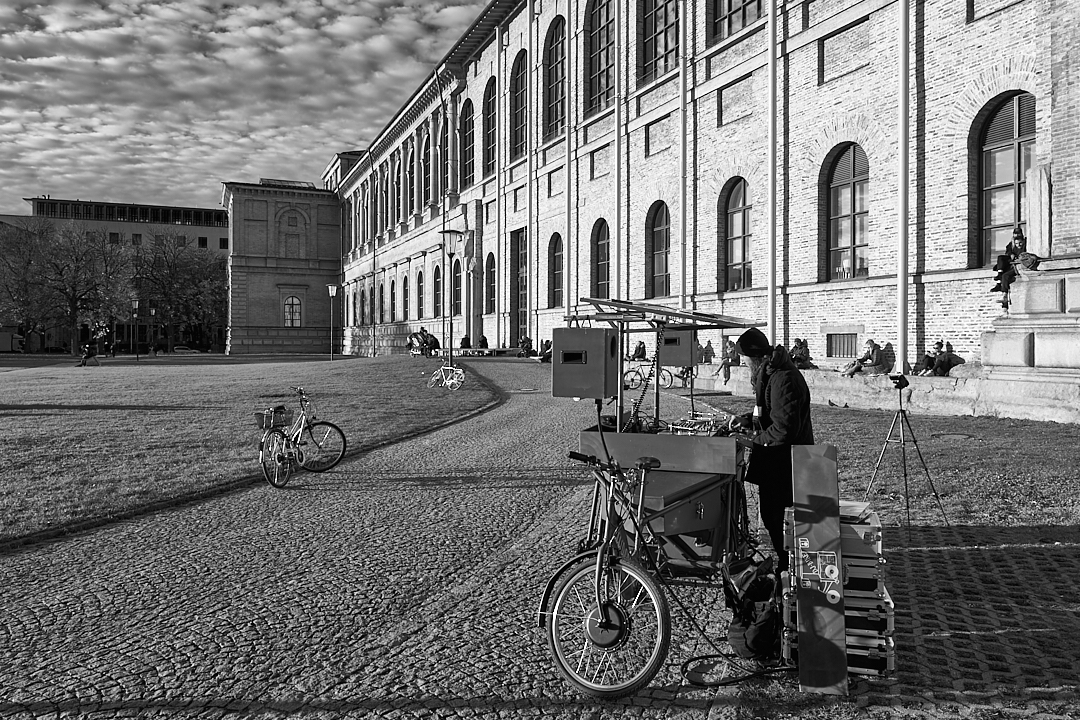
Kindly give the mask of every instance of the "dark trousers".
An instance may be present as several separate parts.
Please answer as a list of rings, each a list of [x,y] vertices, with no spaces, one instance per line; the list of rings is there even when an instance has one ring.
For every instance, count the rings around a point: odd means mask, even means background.
[[[788,554],[784,548],[784,522],[785,508],[793,506],[793,496],[790,445],[764,447],[766,446],[754,445],[746,480],[759,486],[760,514],[761,520],[769,535],[773,546],[778,556],[777,572],[788,569]]]

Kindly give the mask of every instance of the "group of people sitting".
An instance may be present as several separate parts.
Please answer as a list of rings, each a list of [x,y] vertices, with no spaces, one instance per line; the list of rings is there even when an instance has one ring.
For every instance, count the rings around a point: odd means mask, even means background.
[[[419,331],[410,334],[408,340],[409,349],[411,354],[429,357],[433,356],[440,347],[440,343],[437,337],[426,331],[425,327],[421,327]]]

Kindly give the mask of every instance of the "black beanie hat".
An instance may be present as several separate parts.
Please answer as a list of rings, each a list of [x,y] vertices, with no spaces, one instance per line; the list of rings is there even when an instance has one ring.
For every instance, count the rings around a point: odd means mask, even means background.
[[[763,357],[770,354],[773,349],[764,333],[756,328],[750,328],[742,334],[736,344],[736,351],[741,355],[748,357]]]

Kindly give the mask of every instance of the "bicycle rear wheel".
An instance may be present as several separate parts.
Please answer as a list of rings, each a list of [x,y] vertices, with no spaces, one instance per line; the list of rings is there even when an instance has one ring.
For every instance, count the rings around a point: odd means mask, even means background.
[[[586,561],[578,565],[564,578],[555,594],[548,631],[549,646],[560,674],[582,693],[599,698],[617,698],[635,693],[650,682],[663,664],[670,646],[671,628],[669,609],[665,597],[654,579],[638,564],[629,560],[620,560],[603,569],[600,590],[601,605],[597,605],[595,561]]]
[[[461,387],[464,381],[464,371],[460,368],[455,368],[451,373],[445,385],[451,390],[455,390]]]
[[[317,421],[307,426],[300,439],[303,446],[302,467],[312,472],[324,472],[336,466],[344,456],[347,443],[343,431],[333,423],[326,421]]]
[[[265,434],[260,445],[260,461],[264,477],[269,484],[277,488],[284,488],[291,477],[293,466],[293,462],[287,451],[287,439],[283,431],[279,429],[273,429]]]
[[[634,390],[639,388],[643,382],[643,378],[640,372],[636,370],[632,370],[624,372],[622,379],[623,385],[629,389]]]
[[[674,382],[673,374],[665,368],[661,368],[659,372],[659,379],[661,387],[666,389],[671,388]]]

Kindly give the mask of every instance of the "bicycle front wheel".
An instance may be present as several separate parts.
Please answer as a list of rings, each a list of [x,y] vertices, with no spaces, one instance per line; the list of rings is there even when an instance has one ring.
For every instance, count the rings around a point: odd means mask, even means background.
[[[442,372],[441,368],[435,370],[430,377],[427,383],[427,388],[433,388],[438,385],[442,384]]]
[[[672,373],[668,370],[663,368],[659,372],[659,379],[661,387],[666,389],[671,388],[674,382],[674,378]]]
[[[632,694],[648,685],[663,664],[670,646],[671,624],[667,601],[655,580],[638,564],[629,560],[619,560],[603,569],[600,581],[600,605],[597,604],[595,561],[585,561],[567,575],[556,592],[548,632],[549,646],[560,674],[582,693],[599,698],[618,698]]]
[[[269,484],[277,488],[284,488],[291,477],[293,466],[292,460],[287,451],[288,441],[283,431],[279,429],[273,429],[265,434],[260,445],[260,460],[264,477]]]
[[[301,438],[303,452],[302,468],[312,472],[323,472],[329,470],[338,464],[345,454],[346,448],[346,439],[342,430],[333,423],[326,421],[317,421],[307,426]]]

